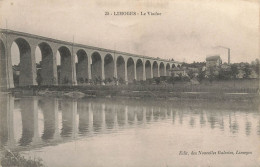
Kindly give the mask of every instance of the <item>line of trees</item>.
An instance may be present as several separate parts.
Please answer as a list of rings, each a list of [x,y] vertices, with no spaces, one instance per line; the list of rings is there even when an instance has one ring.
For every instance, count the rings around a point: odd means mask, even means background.
[[[175,82],[182,81],[188,81],[191,79],[196,78],[199,82],[203,80],[207,79],[211,82],[214,80],[226,80],[238,78],[244,78],[246,79],[252,77],[252,74],[255,74],[259,79],[259,69],[260,71],[259,59],[255,59],[257,60],[251,62],[251,64],[247,63],[235,63],[230,65],[224,64],[226,68],[220,67],[211,67],[206,70],[203,70],[203,66],[204,67],[206,63],[204,62],[194,62],[190,64],[184,63],[183,62],[183,67],[187,67],[187,76],[182,76],[182,74],[178,74],[177,76],[166,77],[160,77],[151,79],[147,79],[147,81],[138,81],[134,80],[133,83],[136,84],[159,84],[163,82],[163,83],[174,84]],[[95,85],[104,83],[107,84],[112,84],[119,85],[126,84],[125,80],[122,78],[107,78],[104,80],[101,79],[101,77],[96,77],[90,80],[91,79],[83,78],[82,77],[77,79],[78,84],[88,84]],[[40,71],[41,70],[37,70],[37,76],[36,80],[39,86],[40,85],[41,85],[43,80]],[[19,85],[19,76],[15,72],[13,77],[15,85]],[[62,78],[64,79],[60,81],[63,84],[68,84],[69,82],[68,78]],[[189,70],[189,68],[197,68],[198,70],[197,75],[194,75],[195,72],[193,70]],[[241,74],[240,76],[238,75]]]

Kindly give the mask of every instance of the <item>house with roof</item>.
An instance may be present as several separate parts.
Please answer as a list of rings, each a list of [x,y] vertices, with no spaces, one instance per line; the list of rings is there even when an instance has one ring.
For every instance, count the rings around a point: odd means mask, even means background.
[[[220,56],[218,55],[214,55],[212,56],[208,56],[206,59],[206,68],[215,67],[220,67],[222,63],[222,60]]]
[[[214,55],[212,56],[208,56],[206,59],[206,76],[204,77],[207,77],[213,74],[216,76],[219,74],[219,70],[220,70],[222,64],[222,60],[220,56],[218,55]]]
[[[199,74],[199,68],[193,67],[188,67],[187,69],[187,73],[192,72],[194,77],[197,77]]]
[[[171,75],[174,77],[181,75],[182,76],[187,76],[187,73],[186,70],[187,72],[186,68],[182,67],[175,67],[171,69]]]

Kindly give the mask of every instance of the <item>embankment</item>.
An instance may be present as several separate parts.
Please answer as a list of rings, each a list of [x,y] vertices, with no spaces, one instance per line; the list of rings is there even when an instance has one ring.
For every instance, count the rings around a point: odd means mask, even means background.
[[[254,80],[255,81],[233,81],[219,82],[207,83],[207,82],[197,85],[192,85],[189,83],[181,82],[183,83],[177,83],[173,85],[166,84],[156,85],[92,85],[88,85],[70,86],[66,85],[58,86],[35,86],[19,87],[9,90],[15,94],[48,96],[57,97],[82,98],[87,97],[114,97],[137,98],[148,98],[169,99],[180,98],[203,99],[208,99],[231,100],[238,100],[259,99],[259,90],[258,81]]]

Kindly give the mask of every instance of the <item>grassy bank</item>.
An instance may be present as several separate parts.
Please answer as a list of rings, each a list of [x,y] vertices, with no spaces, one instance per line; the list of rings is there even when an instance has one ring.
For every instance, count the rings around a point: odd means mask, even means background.
[[[250,80],[235,80],[219,81],[215,81],[211,83],[208,81],[203,81],[199,84],[194,85],[189,82],[177,82],[173,84],[165,84],[165,83],[157,85],[141,84],[118,85],[84,85],[70,86],[66,85],[52,86],[35,86],[17,87],[16,90],[23,89],[45,90],[44,89],[59,91],[68,91],[77,90],[81,91],[90,90],[106,90],[117,91],[121,90],[132,91],[154,91],[177,92],[213,92],[236,93],[257,93],[259,90],[259,81],[256,79],[252,79]]]
[[[16,152],[6,151],[3,153],[3,157],[1,159],[1,166],[6,167],[43,167],[45,166],[42,161],[42,159],[38,158],[26,158],[20,154]]]
[[[194,85],[189,82],[177,82],[174,84],[165,84],[165,83],[157,85],[136,84],[122,85],[86,85],[70,86],[66,85],[54,86],[34,86],[20,87],[10,90],[13,92],[25,92],[36,95],[56,96],[60,97],[65,96],[77,97],[78,95],[81,97],[87,96],[98,97],[110,97],[117,96],[139,98],[181,98],[216,99],[240,99],[255,98],[259,96],[259,86],[258,80],[230,80],[228,81],[215,81],[211,83],[206,81],[202,82],[200,84]],[[83,95],[78,93],[68,94],[68,92],[78,92],[83,93]]]

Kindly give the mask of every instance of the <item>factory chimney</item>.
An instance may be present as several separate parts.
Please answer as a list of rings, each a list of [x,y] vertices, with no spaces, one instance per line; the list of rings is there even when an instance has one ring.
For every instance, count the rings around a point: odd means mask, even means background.
[[[228,64],[230,64],[230,48],[228,48]]]

